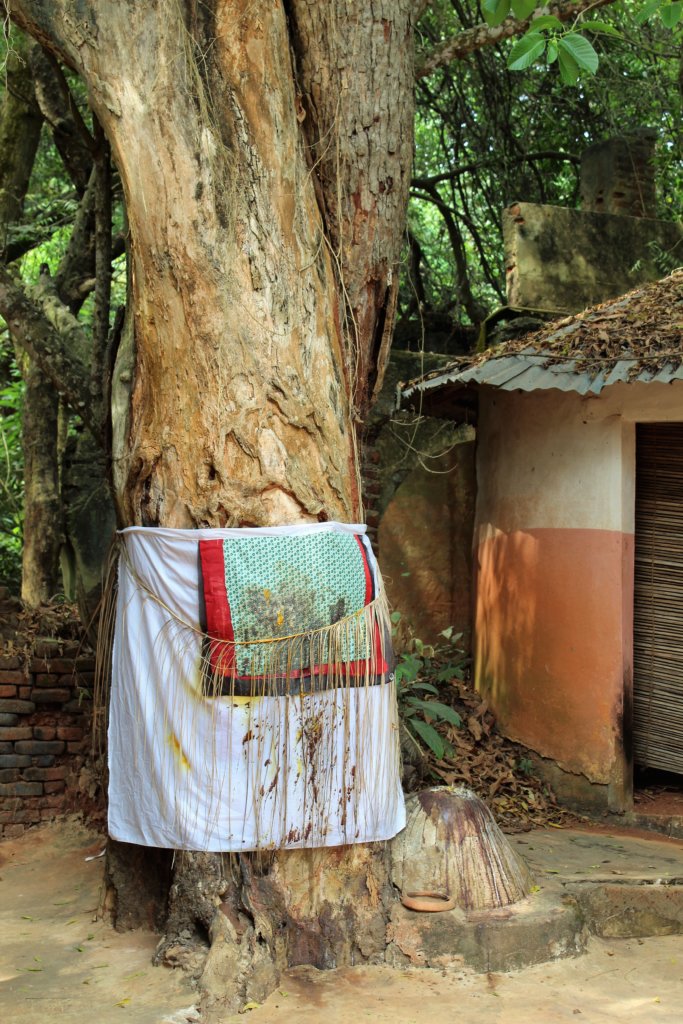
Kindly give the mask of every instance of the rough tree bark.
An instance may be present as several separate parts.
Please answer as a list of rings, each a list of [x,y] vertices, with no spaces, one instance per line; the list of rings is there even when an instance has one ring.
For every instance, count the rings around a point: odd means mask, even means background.
[[[13,18],[82,76],[122,177],[129,227],[130,298],[111,385],[113,479],[120,523],[181,527],[257,525],[360,517],[357,446],[364,412],[381,379],[389,348],[410,172],[413,109],[412,26],[416,0],[164,0],[113,4],[108,0],[9,0]],[[235,856],[146,850],[111,842],[108,854],[109,899],[121,927],[166,920],[157,958],[187,966],[202,979],[204,1020],[268,995],[287,965],[330,967],[384,959],[387,951],[387,923],[396,903],[388,844]],[[81,329],[65,308],[57,310],[46,295],[27,298],[0,267],[0,306],[22,331],[22,342],[98,429],[103,417],[80,354]]]
[[[21,596],[23,602],[30,607],[35,607],[50,600],[58,592],[60,583],[59,552],[62,534],[61,523],[61,505],[59,484],[58,421],[59,401],[57,393],[36,362],[24,357],[22,375],[26,386],[22,424],[22,441],[24,464],[24,509]]]
[[[57,590],[59,574],[58,554],[61,537],[61,512],[58,477],[57,426],[58,395],[38,365],[25,356],[19,360],[25,385],[22,436],[24,463],[24,543],[22,553],[21,598],[27,605],[34,607],[48,600]],[[20,220],[39,141],[43,120],[36,101],[32,77],[28,62],[28,40],[19,35],[13,42],[6,66],[5,95],[0,118],[0,250],[3,261],[7,259],[11,228]]]
[[[337,0],[328,4],[231,0],[113,4],[105,0],[16,0],[11,11],[20,24],[82,75],[122,177],[130,232],[131,302],[112,381],[114,481],[121,523],[186,527],[283,523],[327,519],[356,520],[360,515],[356,421],[388,350],[412,149],[412,0]],[[343,850],[275,854],[267,863],[243,856],[231,869],[216,856],[186,854],[175,859],[165,953],[170,962],[208,932],[214,941],[204,976],[227,1007],[274,985],[280,968],[290,963],[340,964],[381,956],[390,889],[384,849],[354,846]],[[109,876],[126,889],[130,851],[113,845]]]

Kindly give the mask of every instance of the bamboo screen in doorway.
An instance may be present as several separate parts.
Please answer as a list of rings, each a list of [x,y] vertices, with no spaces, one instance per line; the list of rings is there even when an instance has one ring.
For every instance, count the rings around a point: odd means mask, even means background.
[[[683,423],[641,424],[637,428],[634,623],[634,754],[636,764],[683,774]]]

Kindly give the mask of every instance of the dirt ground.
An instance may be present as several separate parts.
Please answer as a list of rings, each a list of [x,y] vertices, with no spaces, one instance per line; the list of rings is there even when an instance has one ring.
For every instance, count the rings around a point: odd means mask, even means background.
[[[155,939],[147,933],[118,934],[95,918],[102,878],[102,859],[85,860],[101,850],[103,841],[73,821],[46,827],[0,845],[0,1021],[4,1024],[114,1024],[181,1024],[198,1018],[191,1010],[195,997],[180,973],[150,966]],[[516,974],[482,976],[460,971],[445,974],[423,970],[398,971],[387,968],[359,968],[325,972],[301,968],[290,972],[266,1003],[242,1015],[227,1017],[224,1023],[275,1024],[352,1024],[365,1020],[386,1024],[511,1024],[558,1024],[572,1019],[592,1024],[653,1024],[683,1020],[683,936],[593,942],[587,955],[531,968]]]
[[[85,860],[103,850],[103,840],[73,821],[32,830],[21,838],[0,843],[0,1023],[5,1024],[51,1024],[58,1021],[67,1024],[126,1024],[157,1024],[195,1001],[181,973],[151,966],[151,958],[157,939],[146,932],[119,934],[95,916],[101,895],[103,859]]]

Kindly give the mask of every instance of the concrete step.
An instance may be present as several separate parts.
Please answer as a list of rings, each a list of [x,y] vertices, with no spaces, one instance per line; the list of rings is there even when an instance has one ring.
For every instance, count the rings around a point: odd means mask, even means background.
[[[547,829],[509,837],[513,847],[527,862],[536,881],[532,895],[506,908],[469,914],[459,909],[436,914],[415,913],[398,904],[393,908],[388,933],[387,961],[397,966],[411,965],[438,968],[466,965],[480,972],[506,972],[583,953],[590,935],[606,938],[639,938],[683,933],[683,842],[644,835],[582,830]]]

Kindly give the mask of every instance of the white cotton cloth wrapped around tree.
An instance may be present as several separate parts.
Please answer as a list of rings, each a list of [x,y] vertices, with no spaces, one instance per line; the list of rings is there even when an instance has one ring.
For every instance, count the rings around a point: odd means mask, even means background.
[[[378,598],[363,614],[371,626],[355,634],[357,647],[379,635],[378,623],[386,614],[379,573],[362,525],[328,523],[259,529],[189,530],[134,527],[122,530],[108,734],[109,775],[109,833],[115,840],[155,847],[220,852],[328,846],[390,839],[406,825],[401,780],[395,689],[384,650],[380,675],[373,660],[371,671],[330,675],[322,688],[299,687],[303,692],[240,696],[234,688],[227,695],[207,696],[205,615],[200,566],[200,541],[244,541],[250,538],[319,538],[322,532],[356,536]],[[354,645],[349,641],[329,643],[326,652]],[[370,665],[360,649],[355,651],[356,665]]]

